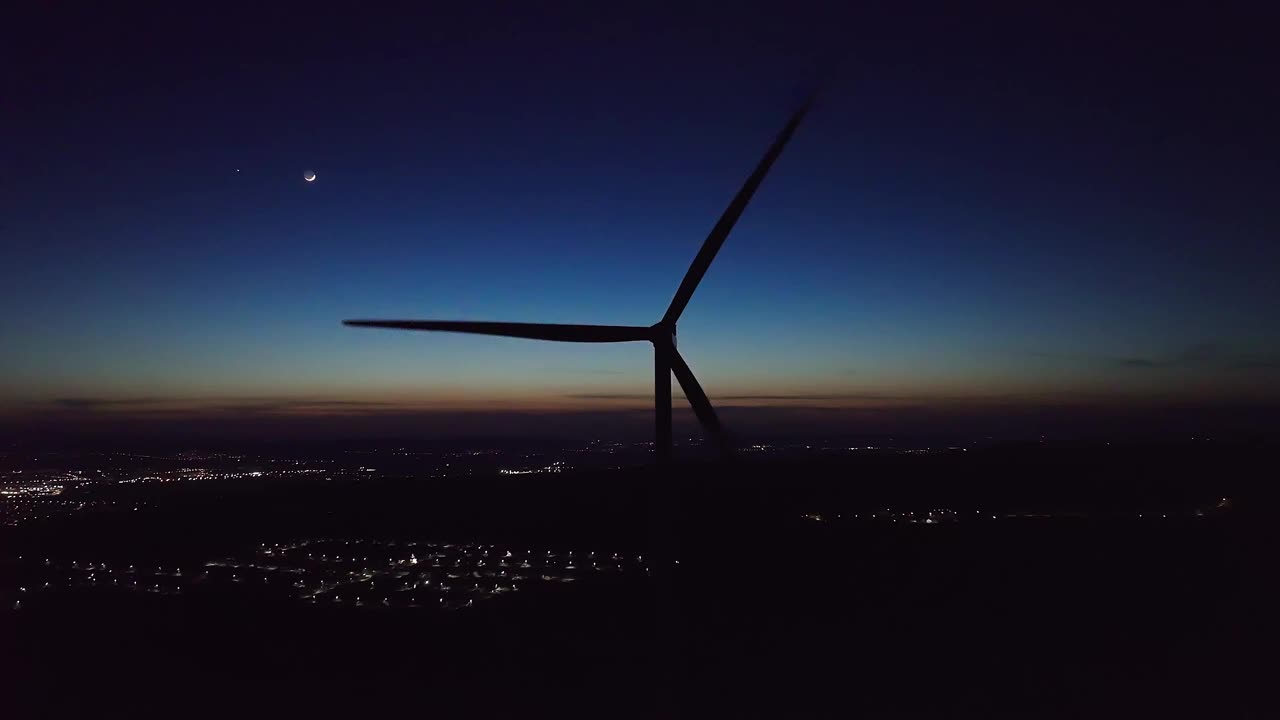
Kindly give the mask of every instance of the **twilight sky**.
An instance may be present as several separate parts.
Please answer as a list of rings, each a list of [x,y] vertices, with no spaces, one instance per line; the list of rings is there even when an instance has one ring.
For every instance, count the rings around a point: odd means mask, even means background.
[[[599,346],[342,328],[347,316],[645,324],[659,319],[702,239],[799,99],[826,69],[834,78],[718,256],[680,323],[680,348],[717,405],[765,410],[993,407],[1245,406],[1280,401],[1280,338],[1276,191],[1280,189],[1280,108],[1268,21],[1247,11],[1090,14],[1073,4],[1006,7],[987,16],[943,16],[777,3],[726,17],[712,6],[559,4],[553,13],[512,5],[455,3],[411,16],[313,8],[304,13],[169,10],[159,15],[32,10],[5,44],[0,150],[0,414],[15,418],[393,414],[412,411],[608,411],[651,406],[651,351],[643,343]]]

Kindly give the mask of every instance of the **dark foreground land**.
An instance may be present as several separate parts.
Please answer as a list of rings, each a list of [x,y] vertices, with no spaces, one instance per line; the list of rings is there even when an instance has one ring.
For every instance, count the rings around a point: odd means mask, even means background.
[[[1266,452],[1144,451],[1016,451],[682,467],[665,474],[635,471],[424,483],[382,482],[263,487],[236,483],[159,489],[147,508],[59,519],[5,533],[5,600],[0,631],[6,717],[226,717],[533,716],[654,717],[680,710],[688,717],[1158,716],[1264,717],[1271,706],[1262,695],[1272,652],[1263,638],[1272,611],[1266,509],[1256,490],[1269,465]],[[317,605],[220,586],[175,596],[105,590],[46,593],[9,607],[33,557],[198,564],[244,547],[314,536],[412,539],[648,553],[656,573],[623,573],[513,592],[458,610]],[[678,565],[662,562],[654,537],[676,537]],[[662,614],[658,597],[669,586],[679,612]]]

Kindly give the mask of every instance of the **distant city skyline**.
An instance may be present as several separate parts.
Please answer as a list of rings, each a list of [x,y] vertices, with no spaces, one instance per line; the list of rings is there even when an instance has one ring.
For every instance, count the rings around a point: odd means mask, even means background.
[[[1270,43],[1247,17],[1211,22],[1170,9],[1162,34],[1120,11],[1105,19],[1029,15],[980,24],[962,17],[927,21],[882,10],[721,16],[693,9],[676,30],[660,11],[638,17],[586,6],[568,12],[434,10],[420,22],[387,16],[352,37],[340,15],[210,16],[205,23],[110,15],[75,30],[41,17],[43,48],[22,47],[24,74],[13,78],[3,160],[1,300],[10,311],[0,328],[0,420],[4,425],[275,421],[377,423],[432,416],[433,428],[488,415],[518,429],[521,417],[626,415],[652,406],[651,352],[641,346],[583,347],[477,337],[358,332],[338,324],[345,317],[424,317],[648,325],[658,319],[705,234],[799,97],[830,66],[834,81],[731,235],[681,321],[681,350],[727,421],[845,427],[962,425],[974,418],[1159,416],[1204,410],[1208,419],[1280,405],[1276,220],[1272,207],[1279,162]]]

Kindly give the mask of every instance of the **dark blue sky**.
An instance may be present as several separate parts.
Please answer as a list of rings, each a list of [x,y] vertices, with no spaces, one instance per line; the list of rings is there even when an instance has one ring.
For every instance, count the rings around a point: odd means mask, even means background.
[[[649,324],[659,318],[707,231],[807,88],[831,74],[829,89],[780,160],[708,273],[681,322],[681,349],[718,405],[808,408],[1209,405],[1255,404],[1280,398],[1275,192],[1280,189],[1276,65],[1264,17],[1226,10],[1209,17],[1182,10],[1095,15],[1071,5],[1002,8],[978,15],[872,12],[782,3],[727,16],[711,7],[562,5],[552,13],[515,5],[421,7],[415,14],[170,9],[164,14],[51,14],[23,19],[5,50],[0,264],[0,405],[8,414],[269,413],[335,414],[415,410],[613,410],[651,403],[651,357],[645,345],[584,346],[342,328],[345,316]]]

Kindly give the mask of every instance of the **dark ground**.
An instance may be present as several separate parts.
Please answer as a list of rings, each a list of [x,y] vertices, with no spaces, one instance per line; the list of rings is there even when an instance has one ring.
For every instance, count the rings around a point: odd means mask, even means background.
[[[518,593],[458,611],[329,609],[236,596],[54,596],[0,615],[7,717],[160,716],[538,716],[651,717],[679,707],[690,717],[931,716],[1265,716],[1272,587],[1265,502],[1257,491],[1268,454],[1145,449],[1138,451],[1005,451],[833,462],[687,466],[672,475],[681,560],[674,580],[681,616],[657,627],[653,581],[618,579]],[[652,472],[627,472],[479,481],[456,487],[369,482],[312,488],[236,486],[164,488],[150,511],[67,518],[5,534],[11,554],[93,552],[97,557],[206,558],[236,546],[317,534],[568,544],[587,542],[643,551],[649,546]],[[855,523],[831,517],[879,505],[1069,511],[1090,515],[922,526]],[[1232,508],[1196,517],[1189,512],[1226,496]],[[1146,507],[1170,518],[1135,518]],[[800,518],[806,512],[823,512],[825,523]]]

